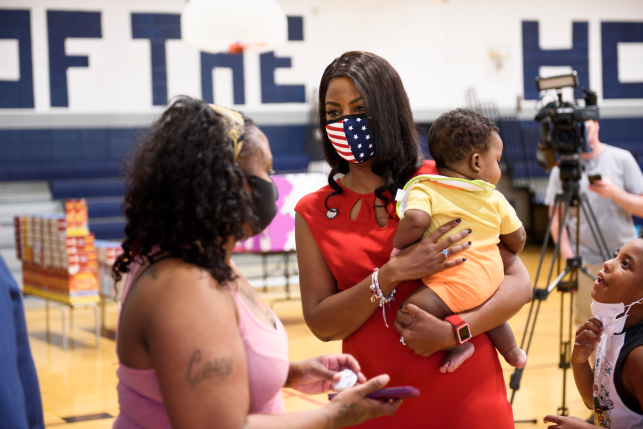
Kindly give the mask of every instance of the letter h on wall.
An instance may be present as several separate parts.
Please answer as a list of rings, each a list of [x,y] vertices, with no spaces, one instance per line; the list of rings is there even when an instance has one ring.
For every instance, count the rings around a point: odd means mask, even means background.
[[[571,66],[578,74],[580,87],[589,88],[588,28],[588,22],[573,22],[572,33],[573,44],[571,49],[564,50],[560,49],[544,50],[539,47],[539,23],[535,21],[522,21],[523,54],[523,69],[524,95],[525,99],[539,99],[539,94],[534,79],[539,76],[539,70],[541,66]],[[582,88],[574,88],[576,98],[583,98]]]
[[[618,43],[639,43],[643,42],[643,23],[639,22],[602,22],[601,26],[602,40],[603,82],[603,99],[626,98],[643,98],[643,82],[619,82],[618,69]]]

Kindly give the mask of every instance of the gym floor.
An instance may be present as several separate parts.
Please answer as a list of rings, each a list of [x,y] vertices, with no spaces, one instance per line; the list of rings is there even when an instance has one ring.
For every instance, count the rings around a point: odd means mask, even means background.
[[[119,411],[116,390],[117,379],[115,373],[118,364],[113,340],[103,337],[100,350],[96,348],[93,311],[89,309],[74,309],[73,329],[69,330],[69,348],[63,351],[59,310],[55,306],[50,311],[50,338],[47,342],[45,310],[42,306],[26,305],[26,315],[32,350],[40,382],[46,428],[69,428],[98,429],[110,428]],[[514,402],[514,416],[516,420],[538,419],[538,423],[518,423],[517,428],[534,428],[547,427],[541,421],[546,414],[555,414],[562,403],[562,370],[558,369],[561,293],[554,292],[542,303],[529,355],[529,360]],[[290,343],[290,360],[298,360],[321,354],[341,352],[341,342],[324,343],[313,336],[304,322],[299,299],[274,303],[274,309],[286,327]],[[288,412],[292,412],[315,408],[327,402],[326,395],[307,396],[285,388],[283,392]],[[567,404],[571,415],[585,419],[590,415],[577,392],[570,369],[567,378]],[[537,268],[540,252],[540,247],[527,247],[520,255],[533,277]],[[526,305],[510,322],[519,344],[522,338],[530,306]],[[115,329],[118,311],[116,304],[107,307],[107,327]],[[501,358],[507,383],[513,371]],[[272,292],[261,295],[269,303],[281,294]],[[569,296],[565,296],[564,313],[568,318]],[[299,295],[296,287],[293,295]],[[546,263],[552,257],[549,253]]]

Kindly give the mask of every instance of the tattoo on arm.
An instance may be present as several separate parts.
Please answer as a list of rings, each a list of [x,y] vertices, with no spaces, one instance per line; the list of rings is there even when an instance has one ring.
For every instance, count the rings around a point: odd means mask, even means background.
[[[196,350],[193,354],[190,361],[187,373],[187,380],[193,390],[195,385],[209,378],[218,377],[221,381],[226,379],[232,372],[232,358],[216,358],[211,361],[207,361],[202,365],[200,365],[201,359],[201,350]]]
[[[158,269],[155,267],[153,266],[148,269],[147,274],[149,274],[155,281],[158,277]]]

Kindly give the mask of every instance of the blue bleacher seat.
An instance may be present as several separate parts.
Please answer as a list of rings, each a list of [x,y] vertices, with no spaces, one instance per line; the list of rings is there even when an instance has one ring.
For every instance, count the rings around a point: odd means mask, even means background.
[[[528,168],[527,164],[523,161],[514,161],[516,162],[508,163],[511,173],[514,179],[519,179],[526,178],[530,177]]]
[[[106,218],[119,217],[123,215],[121,208],[122,204],[122,198],[96,198],[96,199],[87,199],[88,213],[89,219],[98,218]]]
[[[94,233],[97,239],[111,240],[123,238],[125,221],[121,212],[122,199],[125,192],[125,184],[123,179],[117,177],[107,178],[63,179],[49,181],[53,198],[60,200],[85,198],[87,202],[90,231]]]
[[[122,240],[125,236],[124,229],[126,224],[125,220],[103,221],[105,220],[92,220],[90,217],[89,224],[89,228],[92,233],[94,233],[96,238],[102,240]]]
[[[307,171],[309,160],[309,156],[306,154],[294,154],[290,155],[274,155],[273,160],[273,169],[276,171],[281,173],[286,172],[303,172]]]
[[[0,160],[0,181],[15,181],[65,179],[76,178],[109,177],[117,177],[120,175],[121,165],[120,161],[107,160],[103,161],[42,161],[36,160],[29,162],[17,161],[19,162],[8,162],[5,160]]]
[[[97,179],[93,179],[53,180],[50,182],[53,199],[69,199],[80,198],[103,197],[123,197],[125,190],[125,185],[123,179],[119,178],[101,178]]]
[[[502,118],[497,121],[497,125],[499,129],[499,134],[503,142],[503,161],[515,169],[515,166],[511,166],[516,162],[525,162],[525,154],[521,136],[521,122],[514,118]]]

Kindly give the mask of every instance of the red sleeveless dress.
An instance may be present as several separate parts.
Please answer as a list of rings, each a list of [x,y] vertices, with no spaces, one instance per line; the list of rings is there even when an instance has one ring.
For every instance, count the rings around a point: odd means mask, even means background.
[[[400,283],[390,310],[385,311],[390,328],[385,327],[381,309],[377,310],[361,328],[343,341],[343,352],[352,354],[358,361],[367,378],[386,373],[392,377],[388,387],[411,385],[419,389],[422,395],[418,398],[405,400],[394,416],[377,418],[358,426],[364,428],[447,428],[451,429],[496,428],[514,428],[512,409],[507,399],[506,388],[497,352],[486,334],[480,335],[471,340],[475,347],[475,354],[453,373],[443,374],[438,371],[444,357],[444,352],[438,352],[427,358],[421,357],[399,343],[400,335],[392,326],[398,306],[418,287],[424,287],[421,281]],[[383,228],[376,223],[374,210],[375,194],[358,194],[343,187],[343,193],[329,198],[329,207],[339,209],[335,219],[327,219],[324,200],[332,190],[329,185],[302,198],[295,209],[305,220],[331,271],[336,279],[339,291],[346,290],[371,275],[375,267],[381,267],[388,261],[392,248],[392,242],[399,220],[395,214]],[[416,174],[438,174],[433,161],[426,161]],[[356,220],[350,220],[350,210],[360,198],[363,200]],[[393,213],[393,205],[389,203],[389,212]]]

